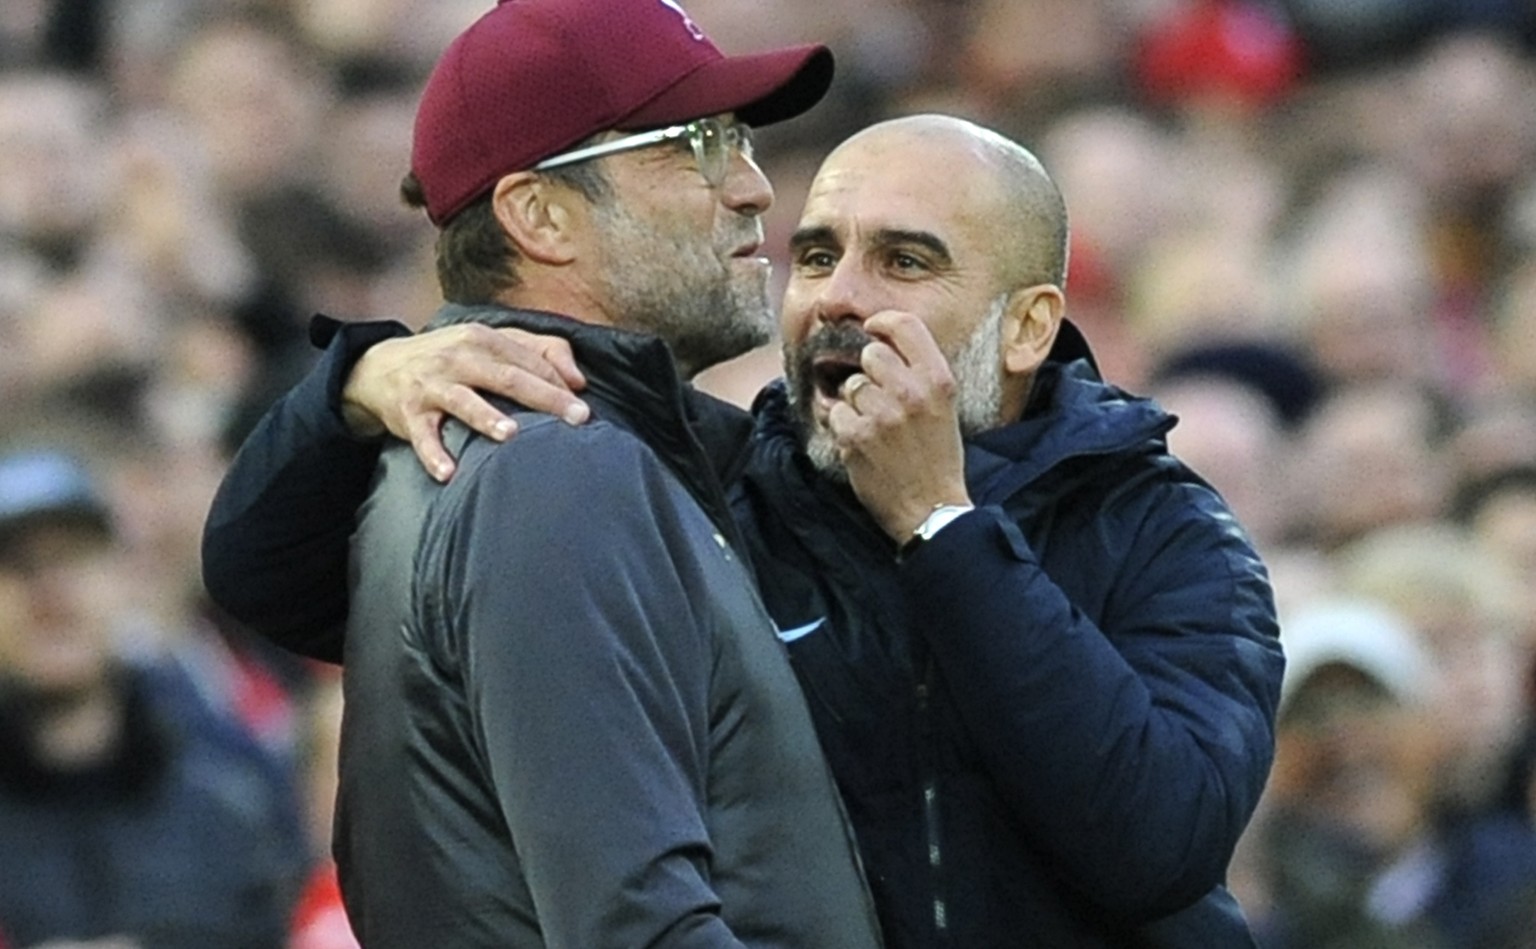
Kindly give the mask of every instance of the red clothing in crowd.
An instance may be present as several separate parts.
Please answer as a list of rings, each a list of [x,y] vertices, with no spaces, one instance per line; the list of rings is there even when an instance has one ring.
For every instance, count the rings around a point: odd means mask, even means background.
[[[296,909],[288,949],[360,949],[346,917],[342,901],[334,863],[326,860],[312,875]],[[0,949],[6,948],[0,942]]]

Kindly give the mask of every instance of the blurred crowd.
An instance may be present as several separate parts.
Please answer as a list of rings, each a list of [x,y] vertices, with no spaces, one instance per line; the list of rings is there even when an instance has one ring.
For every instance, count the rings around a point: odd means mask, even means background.
[[[1085,331],[1109,380],[1158,399],[1181,418],[1171,445],[1227,497],[1271,565],[1289,659],[1270,791],[1233,864],[1231,884],[1269,949],[1528,949],[1536,946],[1536,153],[1536,6],[1524,0],[686,0],[690,15],[731,52],[814,39],[833,46],[840,70],[829,99],[806,117],[760,134],[760,159],[779,192],[767,219],[769,247],[781,253],[819,158],[849,132],[889,115],[938,110],[980,120],[1033,148],[1063,188],[1074,226],[1067,312]],[[199,589],[201,522],[226,461],[256,417],[310,365],[309,315],[424,322],[436,305],[429,224],[398,201],[416,95],[434,58],[491,0],[5,0],[0,6],[0,860],[0,948],[346,949],[326,854],[339,704],[335,671],[284,657],[216,613]],[[705,374],[701,385],[741,403],[778,370],[772,346]]]

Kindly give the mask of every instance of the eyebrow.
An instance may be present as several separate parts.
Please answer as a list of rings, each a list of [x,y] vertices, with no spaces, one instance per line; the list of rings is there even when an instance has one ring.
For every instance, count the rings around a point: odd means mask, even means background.
[[[888,248],[906,245],[916,245],[929,251],[936,259],[938,263],[946,265],[952,263],[952,256],[947,244],[935,234],[927,231],[886,228],[875,231],[870,242],[875,248]],[[791,251],[797,251],[807,246],[836,245],[840,243],[831,227],[820,225],[798,229],[791,237],[789,243]]]
[[[887,248],[905,245],[916,245],[929,251],[938,263],[946,265],[952,263],[952,256],[946,243],[932,232],[897,229],[882,229],[874,233],[872,242],[876,247]]]
[[[789,247],[793,253],[809,246],[833,244],[837,243],[833,230],[826,226],[813,226],[798,229],[790,236]]]

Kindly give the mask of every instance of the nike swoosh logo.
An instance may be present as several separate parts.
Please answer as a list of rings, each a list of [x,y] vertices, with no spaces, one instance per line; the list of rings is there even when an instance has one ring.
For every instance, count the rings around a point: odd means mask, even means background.
[[[787,630],[778,630],[777,634],[781,641],[788,643],[798,639],[818,629],[825,622],[825,618],[819,618],[807,624]]]

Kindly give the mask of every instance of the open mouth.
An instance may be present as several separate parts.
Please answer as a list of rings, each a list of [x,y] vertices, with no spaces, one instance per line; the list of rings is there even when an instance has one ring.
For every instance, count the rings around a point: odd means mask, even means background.
[[[817,391],[827,399],[839,399],[842,385],[853,375],[861,370],[861,366],[856,354],[831,354],[817,358],[813,363],[811,369],[811,377]]]

